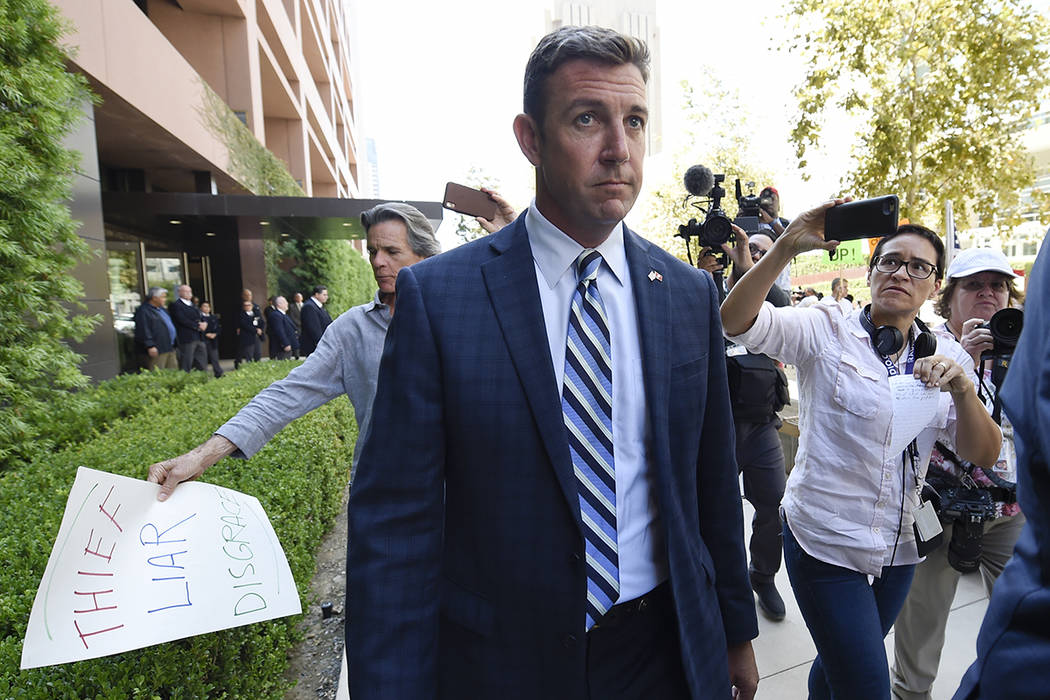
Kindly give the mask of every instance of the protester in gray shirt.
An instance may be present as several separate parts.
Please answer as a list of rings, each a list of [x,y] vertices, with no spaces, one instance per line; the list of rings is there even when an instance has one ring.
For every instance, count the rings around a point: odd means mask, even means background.
[[[148,481],[163,485],[158,500],[165,500],[180,482],[195,478],[226,455],[247,459],[260,450],[270,438],[290,422],[345,392],[353,406],[359,427],[359,440],[367,434],[385,336],[394,311],[396,278],[399,269],[441,252],[431,224],[422,213],[410,205],[394,202],[378,205],[363,213],[361,219],[367,235],[369,257],[379,289],[371,302],[352,308],[340,316],[328,327],[314,352],[285,378],[270,385],[255,397],[207,441],[183,455],[150,465]],[[355,448],[353,464],[357,463],[358,452]]]

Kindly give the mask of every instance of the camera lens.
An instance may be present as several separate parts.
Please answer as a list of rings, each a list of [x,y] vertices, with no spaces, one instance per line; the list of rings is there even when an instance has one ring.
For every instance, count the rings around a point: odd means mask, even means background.
[[[983,529],[983,522],[975,522],[967,520],[958,520],[953,525],[952,535],[948,548],[947,556],[950,567],[962,573],[971,573],[978,570],[982,551]]]
[[[700,243],[707,247],[716,247],[731,240],[732,236],[731,222],[723,215],[716,214],[708,217],[703,225],[700,238]]]
[[[992,316],[987,325],[992,335],[996,346],[1010,349],[1015,348],[1023,326],[1023,312],[1018,309],[1006,308],[997,312]]]

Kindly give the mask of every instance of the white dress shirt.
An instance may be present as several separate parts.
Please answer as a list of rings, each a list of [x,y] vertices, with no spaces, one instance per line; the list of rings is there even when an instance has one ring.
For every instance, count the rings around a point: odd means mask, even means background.
[[[629,601],[647,593],[668,578],[665,546],[657,508],[648,477],[646,402],[637,314],[626,257],[622,224],[617,224],[611,235],[597,249],[604,259],[597,276],[597,286],[605,306],[610,328],[613,375],[613,433],[620,593],[619,602]],[[561,395],[571,299],[577,284],[577,275],[573,264],[584,248],[548,221],[532,203],[526,214],[525,224],[536,268],[538,286],[555,377]]]
[[[920,562],[914,542],[912,509],[918,506],[917,484],[924,478],[935,440],[955,439],[955,408],[949,393],[940,393],[934,417],[916,438],[918,454],[914,472],[909,459],[904,470],[905,501],[899,542],[897,536],[902,500],[902,454],[889,452],[892,402],[887,370],[860,321],[860,309],[844,317],[837,305],[818,304],[807,308],[790,307],[776,308],[765,302],[754,324],[746,333],[728,339],[797,367],[800,393],[799,444],[793,469],[788,480],[782,506],[793,534],[804,550],[816,559],[871,575],[879,575],[883,566],[910,564]],[[973,362],[955,340],[937,337],[937,352],[969,367]]]

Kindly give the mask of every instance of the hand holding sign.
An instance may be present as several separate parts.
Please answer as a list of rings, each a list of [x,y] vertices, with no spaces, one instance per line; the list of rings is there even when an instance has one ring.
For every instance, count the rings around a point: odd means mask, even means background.
[[[23,648],[22,669],[100,657],[164,642],[301,612],[300,601],[285,555],[257,498],[202,482],[183,485],[167,502],[157,502],[158,485],[81,467],[70,493],[62,523],[33,606]]]

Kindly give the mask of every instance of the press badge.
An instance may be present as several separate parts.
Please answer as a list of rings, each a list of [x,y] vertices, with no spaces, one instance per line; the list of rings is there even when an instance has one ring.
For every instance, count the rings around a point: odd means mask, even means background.
[[[742,345],[736,344],[732,344],[727,346],[726,351],[726,357],[734,357],[744,355],[748,352],[746,347]]]
[[[996,476],[1001,479],[1011,483],[1016,483],[1016,478],[1017,471],[1016,467],[1017,459],[1014,445],[1012,425],[1004,415],[1001,427],[1003,438],[1000,454],[996,463],[993,467],[993,471]]]
[[[920,506],[914,510],[913,514],[915,523],[915,533],[922,542],[929,542],[940,535],[943,529],[936,512],[934,508],[929,501],[922,501]]]

